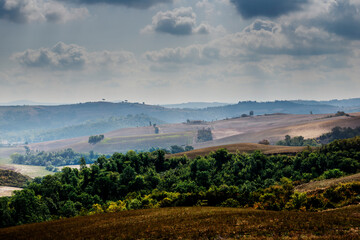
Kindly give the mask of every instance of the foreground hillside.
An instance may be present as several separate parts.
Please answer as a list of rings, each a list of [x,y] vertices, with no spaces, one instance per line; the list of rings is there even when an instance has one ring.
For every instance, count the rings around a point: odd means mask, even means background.
[[[65,219],[56,221],[24,225],[10,228],[0,229],[0,239],[108,239],[237,239],[241,238],[252,239],[280,238],[289,239],[359,239],[360,229],[360,206],[353,206],[345,208],[323,212],[314,213],[302,212],[284,212],[264,211],[248,209],[209,207],[189,207],[139,210],[103,214]]]

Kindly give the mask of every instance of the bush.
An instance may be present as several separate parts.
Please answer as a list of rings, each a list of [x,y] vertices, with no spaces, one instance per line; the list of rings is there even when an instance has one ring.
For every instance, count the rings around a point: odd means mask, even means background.
[[[239,207],[240,205],[240,203],[236,200],[232,198],[230,198],[226,200],[220,204],[223,207]]]
[[[103,140],[104,139],[104,135],[96,135],[94,136],[90,136],[88,142],[88,143],[93,144],[95,144]]]
[[[325,179],[338,178],[344,175],[344,173],[339,169],[330,169],[332,170],[328,170],[323,173],[320,177],[320,179]]]
[[[258,144],[269,145],[270,145],[270,142],[266,139],[264,139],[260,141],[259,140]]]

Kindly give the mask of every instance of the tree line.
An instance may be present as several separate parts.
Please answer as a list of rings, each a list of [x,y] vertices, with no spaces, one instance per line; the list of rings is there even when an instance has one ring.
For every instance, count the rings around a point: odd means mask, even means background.
[[[101,155],[92,151],[88,153],[79,153],[70,148],[54,152],[36,151],[31,151],[26,145],[26,154],[22,154],[16,153],[11,155],[11,159],[13,163],[18,164],[30,165],[45,166],[55,166],[74,165],[79,164],[79,160],[83,157],[86,161],[86,163],[94,163]]]
[[[191,160],[187,156],[166,158],[164,150],[137,153],[131,150],[125,154],[115,153],[110,157],[100,156],[89,168],[84,157],[80,159],[80,169],[63,168],[60,172],[40,178],[35,178],[24,190],[15,192],[14,196],[0,198],[0,218],[2,227],[33,222],[37,222],[72,216],[132,209],[175,206],[192,206],[197,205],[251,207],[276,210],[290,209],[316,210],[334,207],[344,204],[357,202],[356,196],[360,194],[360,188],[356,184],[328,192],[327,195],[305,196],[295,192],[293,186],[314,179],[334,176],[350,174],[360,171],[360,137],[349,139],[337,140],[330,144],[314,149],[308,148],[295,156],[279,155],[267,156],[258,151],[250,154],[240,153],[231,154],[225,149],[220,149],[205,156],[199,156]]]

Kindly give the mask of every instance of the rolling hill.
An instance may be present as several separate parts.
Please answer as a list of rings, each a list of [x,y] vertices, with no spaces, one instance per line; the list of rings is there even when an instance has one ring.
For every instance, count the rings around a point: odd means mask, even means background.
[[[334,113],[339,110],[344,110],[343,107],[329,105],[321,103],[314,103],[308,104],[305,102],[297,103],[289,101],[261,102],[253,102],[249,101],[236,104],[198,109],[191,109],[167,108],[158,106],[136,103],[120,102],[122,103],[100,102],[93,102],[54,106],[0,106],[0,140],[14,142],[37,141],[50,140],[48,139],[33,139],[24,137],[38,132],[46,134],[42,131],[53,131],[53,140],[58,139],[82,136],[83,132],[77,129],[89,122],[94,122],[108,119],[113,117],[118,118],[123,118],[130,116],[143,115],[158,121],[160,123],[177,123],[184,122],[188,119],[193,120],[198,120],[213,121],[222,119],[238,117],[244,114],[249,114],[250,111],[254,111],[256,115],[279,113],[298,114],[309,114],[310,112],[317,114]],[[352,112],[360,111],[360,109],[352,106],[349,110]],[[134,121],[133,125],[129,125],[126,127],[134,127],[138,126]],[[71,126],[74,130],[70,134],[68,130]],[[87,134],[96,134],[95,130]],[[105,131],[115,130],[115,127]],[[140,126],[146,126],[146,124],[141,124]]]
[[[355,113],[350,116],[328,117],[328,114],[312,115],[300,115],[280,114],[239,118],[210,122],[205,122],[193,124],[185,123],[159,125],[160,134],[154,134],[154,127],[144,127],[121,129],[109,132],[104,134],[105,140],[95,145],[88,144],[88,137],[83,137],[61,140],[30,144],[30,148],[34,150],[41,150],[50,151],[67,148],[71,148],[77,151],[84,152],[93,151],[106,154],[110,154],[114,152],[125,152],[131,149],[146,151],[152,147],[167,148],[173,145],[191,145],[196,149],[225,145],[243,143],[257,143],[263,139],[267,139],[273,144],[277,141],[283,139],[285,135],[296,136],[302,135],[307,138],[314,138],[330,131],[334,126],[349,127],[355,127],[360,126],[360,113]],[[196,141],[197,129],[208,128],[212,129],[213,141],[199,143]],[[272,146],[261,146],[264,148]]]

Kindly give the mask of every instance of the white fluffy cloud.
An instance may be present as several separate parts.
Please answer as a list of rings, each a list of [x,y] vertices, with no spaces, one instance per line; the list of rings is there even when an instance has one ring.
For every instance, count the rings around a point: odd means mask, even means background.
[[[18,23],[43,22],[53,22],[60,23],[86,17],[88,14],[88,10],[85,8],[71,8],[67,7],[60,3],[52,0],[48,1],[42,0],[0,0],[0,19],[4,19],[10,21]]]
[[[140,31],[143,33],[148,33],[152,32],[163,33],[174,35],[181,35],[204,34],[208,34],[214,32],[225,32],[223,26],[213,27],[206,23],[202,23],[197,26],[196,19],[196,15],[191,7],[180,7],[182,8],[177,8],[171,11],[159,12],[152,18],[152,23]]]
[[[38,68],[64,71],[69,70],[81,70],[87,68],[114,68],[128,64],[132,64],[136,62],[135,56],[131,52],[123,51],[112,52],[106,51],[101,51],[89,52],[83,47],[73,44],[67,44],[60,42],[50,48],[32,49],[25,50],[26,51],[13,54],[11,58],[23,66],[30,68]]]

